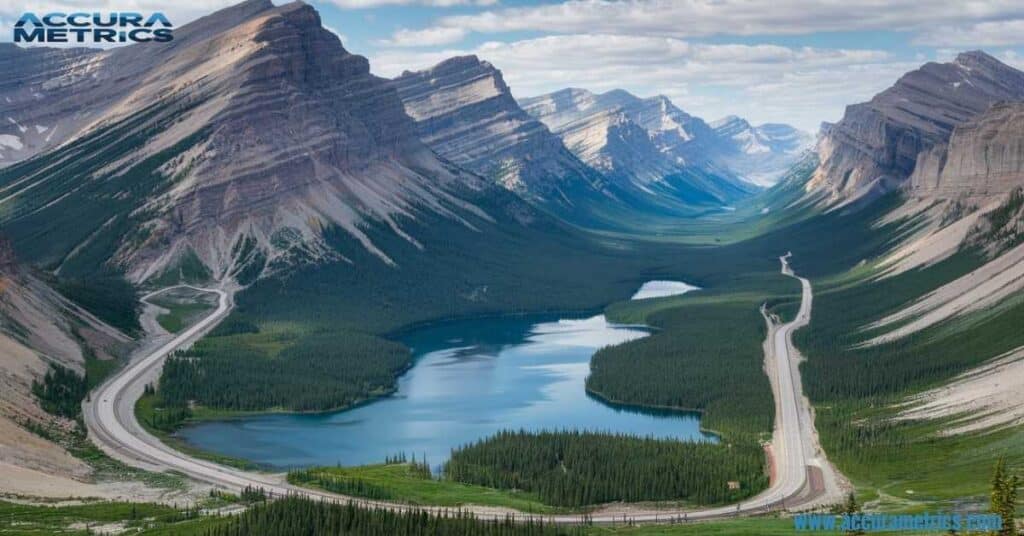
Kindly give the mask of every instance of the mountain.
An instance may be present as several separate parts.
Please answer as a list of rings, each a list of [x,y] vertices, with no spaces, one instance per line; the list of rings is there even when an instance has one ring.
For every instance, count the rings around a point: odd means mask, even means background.
[[[371,75],[366,58],[346,52],[336,35],[322,27],[316,10],[300,1],[276,7],[268,0],[248,0],[179,28],[168,46],[135,45],[99,52],[38,52],[8,45],[0,49],[0,64],[18,66],[19,77],[0,94],[0,117],[11,115],[21,125],[43,124],[56,132],[47,144],[32,146],[36,156],[0,169],[0,223],[22,257],[63,277],[85,276],[101,270],[125,273],[134,282],[186,279],[233,279],[242,283],[296,264],[350,261],[352,253],[327,244],[324,234],[337,229],[356,247],[387,265],[396,264],[387,250],[369,237],[369,230],[385,229],[383,236],[422,250],[422,241],[406,228],[431,229],[417,223],[438,217],[472,233],[487,225],[529,226],[538,213],[482,178],[440,158],[421,141],[391,82]],[[48,59],[43,74],[30,75],[32,61],[41,54]]]
[[[837,123],[826,127],[817,147],[821,163],[807,189],[833,203],[848,203],[864,197],[873,197],[903,186],[919,164],[919,158],[948,143],[955,128],[981,115],[998,101],[1024,101],[1024,73],[1000,62],[983,51],[964,52],[948,63],[929,63],[901,77],[896,83],[867,102],[848,106],[843,118]],[[926,165],[936,166],[934,160]]]
[[[74,427],[71,416],[54,416],[44,410],[33,390],[34,382],[41,382],[52,364],[68,368],[80,376],[85,374],[87,361],[107,362],[125,351],[130,343],[128,336],[104,323],[71,302],[52,288],[31,269],[19,263],[6,240],[0,239],[0,466],[5,473],[20,474],[37,471],[80,479],[90,476],[91,470],[87,464],[74,458],[54,438],[56,434],[38,435],[29,430],[68,430]]]
[[[754,126],[744,119],[736,116],[729,116],[710,123],[716,135],[721,141],[714,156],[717,161],[745,179],[761,186],[769,186],[776,183],[779,178],[794,165],[803,153],[811,148],[814,140],[811,135],[786,124],[770,123]]]
[[[1024,101],[997,103],[977,117],[955,127],[947,144],[938,144],[920,155],[905,188],[909,195],[917,197],[969,200],[979,203],[1007,194],[1024,185]]]
[[[728,204],[753,192],[753,188],[716,164],[709,156],[708,146],[717,140],[711,127],[699,119],[680,110],[663,96],[641,99],[619,89],[598,95],[582,89],[569,88],[545,95],[520,100],[520,104],[529,114],[545,123],[553,132],[561,137],[569,149],[587,164],[607,175],[614,181],[647,191],[663,190],[693,203]]]
[[[414,119],[421,139],[443,157],[465,168],[492,179],[506,188],[534,201],[570,206],[581,201],[580,197],[611,196],[603,176],[591,169],[565,148],[564,144],[541,123],[522,110],[515,101],[499,70],[474,56],[462,56],[448,59],[427,70],[404,73],[393,81],[406,111]]]

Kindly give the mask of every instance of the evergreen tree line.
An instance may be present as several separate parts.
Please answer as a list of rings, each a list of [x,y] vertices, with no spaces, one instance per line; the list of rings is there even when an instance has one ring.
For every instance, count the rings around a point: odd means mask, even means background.
[[[702,504],[715,504],[737,501],[753,495],[766,487],[769,482],[764,470],[764,453],[760,445],[750,443],[733,445],[683,442],[631,436],[572,431],[531,433],[523,431],[503,431],[496,435],[454,451],[445,468],[446,477],[456,481],[494,488],[520,490],[536,493],[545,503],[557,506],[578,507],[617,501],[637,502],[641,501],[684,500]]]
[[[771,432],[774,418],[774,403],[770,383],[763,369],[764,355],[762,345],[767,331],[756,301],[743,301],[731,303],[693,304],[654,314],[648,321],[659,329],[649,337],[602,349],[592,357],[591,373],[586,382],[587,389],[605,399],[626,404],[690,409],[704,412],[703,426],[737,439],[746,435],[748,441],[756,441],[760,434]]]
[[[330,473],[314,469],[289,470],[287,481],[298,486],[315,487],[331,492],[349,496],[362,497],[377,500],[392,500],[397,498],[388,489],[371,483],[363,479],[330,474]]]
[[[958,330],[945,323],[889,342],[865,347],[859,344],[892,328],[867,330],[863,327],[912,303],[919,297],[979,266],[979,258],[974,252],[964,251],[936,265],[881,280],[834,289],[816,289],[813,316],[809,327],[795,333],[795,343],[809,359],[802,367],[805,389],[813,401],[857,400],[907,395],[953,377],[988,359],[1024,344],[1024,304],[1010,305],[981,322],[961,323]]]
[[[81,404],[88,392],[88,383],[85,377],[80,375],[71,369],[60,365],[51,363],[41,382],[34,379],[31,390],[38,399],[42,408],[49,413],[73,419],[81,414]]]
[[[185,408],[192,401],[207,407],[235,410],[263,410],[277,408],[299,411],[327,410],[346,406],[393,389],[395,376],[410,364],[410,352],[399,344],[369,335],[351,332],[335,332],[299,337],[265,337],[264,344],[253,343],[237,336],[207,337],[190,349],[176,353],[166,362],[161,376],[159,392],[165,407]],[[267,342],[285,347],[275,355],[271,355]]]
[[[997,536],[1017,536],[1015,513],[1019,488],[1021,484],[1020,477],[1008,471],[1004,459],[1000,458],[996,463],[991,481],[990,505],[990,512],[999,515],[1002,520],[1002,529],[997,532]]]
[[[480,520],[467,513],[457,512],[441,515],[420,511],[395,512],[382,509],[361,508],[354,505],[319,502],[297,497],[290,497],[270,502],[257,504],[225,523],[207,531],[206,536],[440,536],[577,536],[583,534],[579,528],[560,527],[535,521],[516,521],[511,518],[500,520]]]

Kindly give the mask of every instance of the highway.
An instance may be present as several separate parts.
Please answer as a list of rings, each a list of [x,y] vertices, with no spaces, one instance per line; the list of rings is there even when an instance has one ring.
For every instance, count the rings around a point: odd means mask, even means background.
[[[594,511],[586,520],[593,523],[642,522],[665,522],[682,519],[700,520],[759,514],[782,509],[791,510],[840,500],[839,478],[825,458],[817,442],[810,409],[801,387],[798,365],[801,358],[792,343],[792,332],[810,322],[812,290],[809,280],[795,275],[788,265],[788,254],[780,259],[782,273],[797,278],[802,286],[801,304],[795,320],[782,324],[765,315],[768,333],[765,343],[765,370],[771,380],[776,406],[776,420],[770,449],[773,468],[773,477],[769,489],[740,504],[697,510],[682,510],[630,508],[627,513]],[[218,294],[218,305],[213,312],[173,338],[146,341],[125,367],[98,387],[83,405],[83,415],[92,441],[109,455],[129,465],[152,471],[176,471],[196,480],[237,492],[246,487],[262,488],[271,496],[300,495],[323,500],[340,501],[399,510],[411,508],[402,504],[354,498],[291,486],[280,475],[245,471],[194,458],[169,447],[143,429],[135,417],[134,406],[147,384],[156,380],[167,356],[175,350],[189,346],[214,327],[229,313],[232,306],[231,295],[221,288],[189,288]],[[481,518],[504,517],[511,511],[487,507],[466,506],[462,509]],[[535,517],[558,523],[580,523],[585,519],[576,515],[540,515],[516,513],[517,518]],[[168,288],[144,296],[144,300]]]

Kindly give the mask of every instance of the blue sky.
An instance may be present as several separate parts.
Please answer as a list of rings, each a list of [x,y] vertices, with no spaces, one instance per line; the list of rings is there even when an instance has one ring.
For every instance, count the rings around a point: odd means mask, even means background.
[[[1024,67],[1024,2],[1001,0],[818,0],[547,0],[314,0],[325,25],[340,35],[347,50],[367,56],[376,75],[391,77],[406,69],[423,69],[453,55],[475,54],[502,70],[516,97],[532,96],[570,86],[602,91],[620,87],[642,96],[665,94],[682,108],[711,121],[732,113],[756,122],[786,122],[813,132],[821,121],[839,120],[846,104],[862,101],[893,83],[899,75],[927,61],[949,61],[961,50],[982,49],[1019,68]],[[0,31],[4,40],[10,40],[9,23],[20,11],[74,8],[160,10],[170,13],[176,25],[232,2],[223,0],[48,0],[37,5],[19,0],[0,0]]]

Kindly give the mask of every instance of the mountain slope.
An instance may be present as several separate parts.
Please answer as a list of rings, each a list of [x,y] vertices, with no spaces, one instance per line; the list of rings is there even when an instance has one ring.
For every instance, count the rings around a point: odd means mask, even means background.
[[[732,176],[731,172],[718,166],[708,156],[707,143],[714,135],[710,127],[701,120],[682,112],[663,96],[641,99],[619,89],[599,95],[580,89],[570,88],[545,95],[521,100],[520,104],[529,113],[543,122],[564,141],[567,147],[583,161],[607,175],[617,183],[651,192],[660,191],[693,204],[725,205],[753,193],[754,188]]]
[[[62,366],[81,376],[86,374],[87,361],[109,360],[121,354],[131,341],[128,337],[70,302],[49,286],[31,270],[17,263],[7,241],[0,240],[0,467],[5,471],[27,470],[82,479],[91,473],[89,466],[71,456],[53,437],[52,430],[49,439],[32,432],[30,428],[66,431],[74,428],[73,420],[44,412],[33,388],[34,383],[41,382],[52,364]],[[9,481],[4,487],[9,491],[19,485]]]
[[[506,188],[532,200],[567,205],[577,202],[579,195],[612,195],[606,190],[605,179],[580,161],[541,123],[524,112],[515,101],[499,70],[473,56],[454,57],[424,71],[404,73],[393,81],[407,113],[415,120],[420,137],[440,155],[465,168],[492,179]]]
[[[380,224],[415,248],[422,245],[397,222],[413,221],[425,214],[439,214],[471,231],[476,228],[467,219],[525,224],[532,219],[529,207],[506,207],[509,213],[489,215],[466,199],[496,187],[436,157],[420,140],[395,91],[386,80],[371,76],[366,58],[348,53],[334,34],[322,28],[316,10],[300,1],[275,8],[268,0],[250,0],[198,20],[177,30],[173,45],[156,47],[131,46],[89,55],[88,76],[76,77],[78,65],[55,77],[69,82],[56,88],[44,80],[21,90],[39,92],[56,107],[79,107],[84,118],[61,146],[0,171],[0,219],[22,255],[63,275],[89,273],[101,269],[123,271],[135,282],[187,273],[188,279],[231,278],[245,284],[257,276],[299,263],[344,260],[346,255],[325,245],[324,229],[338,227],[387,265],[395,262],[366,235],[365,227]],[[6,61],[21,62],[27,52],[14,46],[2,49]]]
[[[929,63],[901,77],[893,86],[877,95],[869,102],[848,106],[842,121],[826,127],[818,148],[821,165],[807,188],[825,194],[831,202],[848,203],[866,196],[876,196],[895,189],[902,185],[915,169],[919,155],[948,141],[954,128],[980,115],[996,102],[1024,100],[1024,73],[1006,65],[980,51],[962,53],[951,63]]]

